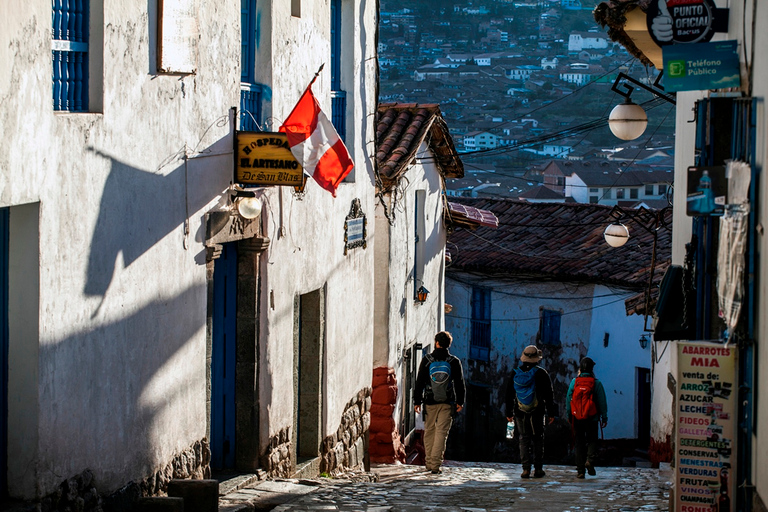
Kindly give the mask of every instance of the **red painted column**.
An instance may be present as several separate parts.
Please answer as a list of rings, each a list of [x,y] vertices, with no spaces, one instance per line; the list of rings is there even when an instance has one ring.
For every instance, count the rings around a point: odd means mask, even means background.
[[[398,393],[398,389],[394,369],[386,367],[380,367],[373,370],[370,436],[369,451],[371,462],[378,463],[393,463],[397,461],[404,462],[405,456],[405,451],[393,416]]]

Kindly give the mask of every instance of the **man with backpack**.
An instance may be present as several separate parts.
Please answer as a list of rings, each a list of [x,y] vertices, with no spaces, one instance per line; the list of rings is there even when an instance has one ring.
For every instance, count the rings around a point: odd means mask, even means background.
[[[594,464],[597,449],[598,433],[598,419],[602,429],[607,425],[607,402],[603,385],[594,375],[593,370],[595,363],[590,357],[584,357],[580,363],[578,375],[570,384],[566,400],[568,407],[568,414],[575,437],[575,454],[577,474],[577,478],[581,479],[585,478],[585,470],[592,476],[596,475]]]
[[[422,402],[424,406],[424,419],[425,429],[424,436],[426,469],[434,474],[440,474],[448,435],[455,415],[463,409],[465,397],[465,384],[460,360],[449,353],[448,349],[452,342],[452,335],[445,330],[435,335],[435,350],[421,360],[413,395],[414,409],[417,414],[421,412]]]
[[[552,385],[548,372],[536,364],[542,359],[542,351],[534,345],[529,345],[524,349],[520,359],[522,363],[519,368],[514,369],[507,390],[505,409],[508,421],[515,421],[515,429],[519,434],[520,455],[523,471],[520,478],[540,478],[545,476],[543,466],[545,414],[550,425],[558,415],[558,408],[553,399]],[[534,469],[533,475],[531,475],[532,464]]]

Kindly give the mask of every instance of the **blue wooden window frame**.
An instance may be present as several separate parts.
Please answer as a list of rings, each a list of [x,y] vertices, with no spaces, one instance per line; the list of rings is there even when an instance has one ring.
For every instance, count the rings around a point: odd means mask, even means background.
[[[90,9],[89,0],[52,0],[52,36],[53,86],[53,111],[84,112],[88,110],[88,89],[89,71],[88,67],[89,53],[89,17]]]
[[[561,319],[562,313],[559,311],[551,310],[542,308],[540,316],[540,329],[539,327],[540,340],[542,344],[551,345],[560,345],[561,343],[560,333],[561,327]]]
[[[241,0],[241,70],[240,119],[240,131],[261,131],[263,88],[261,84],[255,83],[255,57],[258,25],[257,8],[257,0]]]
[[[484,361],[490,361],[491,317],[491,290],[478,287],[472,287],[471,316],[471,329],[469,359]]]
[[[331,87],[332,113],[331,120],[341,139],[346,143],[346,92],[341,89],[341,65],[342,43],[341,35],[342,23],[342,0],[331,0],[330,4],[331,18]]]
[[[241,0],[241,82],[250,83],[254,82],[255,71],[254,67],[255,63],[256,21],[256,12],[257,0]]]

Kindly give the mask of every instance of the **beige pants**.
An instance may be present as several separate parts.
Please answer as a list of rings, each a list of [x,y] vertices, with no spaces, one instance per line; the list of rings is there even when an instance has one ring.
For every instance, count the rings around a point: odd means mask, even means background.
[[[446,447],[447,437],[453,421],[452,414],[453,408],[453,404],[435,404],[433,405],[424,405],[425,415],[424,421],[425,425],[424,441],[425,447],[425,465],[428,470],[437,470],[441,467]]]

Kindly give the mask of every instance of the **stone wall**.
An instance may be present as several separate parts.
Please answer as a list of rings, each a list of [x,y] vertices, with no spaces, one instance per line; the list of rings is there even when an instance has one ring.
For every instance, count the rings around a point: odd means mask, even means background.
[[[364,464],[367,448],[366,436],[369,430],[371,422],[371,388],[365,388],[347,403],[336,431],[324,439],[321,446],[320,463],[320,470],[331,475],[337,475],[349,470],[357,468]],[[291,458],[293,451],[291,441],[291,427],[286,427],[271,437],[266,451],[261,458],[261,463],[269,478],[290,478],[296,470],[295,463]]]
[[[364,388],[358,392],[356,396],[347,403],[337,431],[324,439],[322,444],[321,465],[321,471],[333,475],[339,474],[351,469],[355,469],[365,464],[366,453],[368,448],[366,439],[371,423],[371,388]]]
[[[291,459],[291,427],[286,427],[271,437],[266,451],[262,458],[262,466],[271,478],[287,478],[291,477],[295,469],[295,465]]]
[[[43,512],[67,512],[71,511],[86,512],[104,512],[132,510],[134,504],[140,497],[165,496],[170,479],[202,479],[211,478],[209,441],[204,437],[189,448],[178,454],[169,462],[150,476],[139,482],[132,481],[119,490],[105,497],[100,496],[96,489],[93,472],[87,469],[81,473],[62,482],[56,490],[41,500],[39,508],[32,506],[28,509]]]

